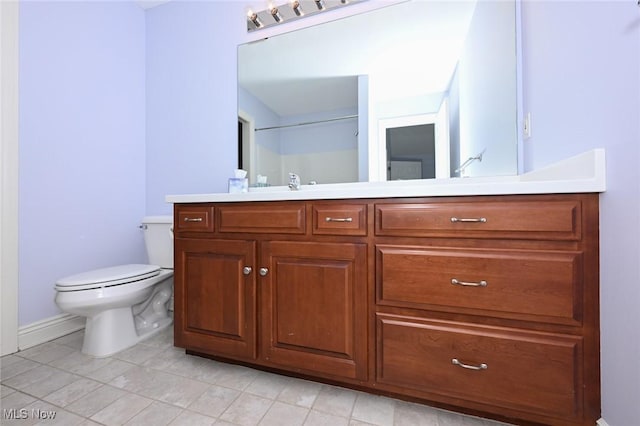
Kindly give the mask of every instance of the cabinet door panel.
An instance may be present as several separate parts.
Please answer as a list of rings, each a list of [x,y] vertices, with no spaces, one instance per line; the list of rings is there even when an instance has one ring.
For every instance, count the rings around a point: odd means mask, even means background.
[[[262,245],[262,262],[268,266],[269,272],[263,279],[261,292],[263,312],[262,321],[263,349],[262,354],[267,361],[298,371],[303,370],[352,378],[364,378],[366,374],[366,246],[362,244],[337,244],[267,242]]]
[[[202,240],[176,239],[176,258],[180,260],[176,264],[175,293],[176,315],[176,345],[186,346],[215,354],[255,358],[255,280],[253,270],[245,276],[244,267],[253,267],[255,256],[255,243],[242,241]]]

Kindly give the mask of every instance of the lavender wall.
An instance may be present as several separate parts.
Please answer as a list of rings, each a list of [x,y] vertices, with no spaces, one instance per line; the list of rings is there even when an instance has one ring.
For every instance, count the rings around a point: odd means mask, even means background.
[[[238,41],[246,31],[244,3],[228,1],[173,1],[146,11],[147,91],[146,107],[147,127],[147,180],[146,199],[147,211],[154,214],[172,214],[172,206],[164,201],[166,194],[226,192],[227,178],[232,176],[237,163],[237,99],[236,56]]]
[[[601,196],[601,345],[603,417],[610,426],[623,426],[637,424],[640,417],[640,340],[637,336],[640,322],[640,176],[638,164],[640,159],[640,10],[634,1],[554,2],[525,1],[523,7],[523,24],[524,106],[532,115],[532,137],[524,142],[525,166],[530,170],[596,147],[606,147],[607,165],[607,192]]]
[[[19,18],[19,323],[23,325],[56,315],[59,311],[53,302],[55,281],[64,276],[93,268],[128,262],[145,261],[142,236],[137,224],[145,213],[144,88],[144,12],[132,2],[21,2]]]

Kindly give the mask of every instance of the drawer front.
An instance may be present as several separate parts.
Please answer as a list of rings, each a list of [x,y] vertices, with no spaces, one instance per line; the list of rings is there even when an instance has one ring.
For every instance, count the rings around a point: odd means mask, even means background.
[[[578,364],[582,351],[582,341],[580,337],[531,332],[493,327],[482,327],[456,323],[379,315],[377,319],[377,343],[378,347],[377,380],[381,383],[410,388],[423,392],[495,406],[566,418],[574,418],[581,415],[582,403],[581,371]]]
[[[218,207],[219,221],[219,231],[229,233],[269,233],[302,234],[306,233],[305,220],[305,203],[263,203],[265,204],[241,205],[223,205]]]
[[[480,202],[376,204],[376,235],[385,236],[416,236],[472,238],[514,238],[537,239],[578,240],[581,233],[580,201],[543,201],[539,202],[521,201],[491,201],[486,203]]]
[[[174,217],[176,231],[189,231],[210,232],[214,232],[214,222],[213,218],[214,208],[211,206],[185,205],[176,205]]]
[[[378,245],[376,249],[377,287],[378,303],[383,305],[425,309],[445,309],[449,307],[458,308],[479,309],[492,316],[522,318],[522,315],[541,317],[544,321],[576,325],[581,321],[582,313],[581,295],[582,257],[581,252],[546,252],[542,251],[453,249]]]
[[[313,204],[313,233],[321,235],[337,235],[366,236],[367,232],[366,213],[368,207],[364,204]]]

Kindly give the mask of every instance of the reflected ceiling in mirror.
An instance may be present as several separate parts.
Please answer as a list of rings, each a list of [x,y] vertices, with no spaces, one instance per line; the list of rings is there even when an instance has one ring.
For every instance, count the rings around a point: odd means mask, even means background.
[[[323,183],[380,180],[387,163],[385,150],[378,138],[378,123],[393,117],[437,113],[444,100],[448,100],[447,122],[449,126],[451,171],[468,158],[485,149],[484,161],[475,173],[469,168],[470,175],[516,174],[517,170],[515,4],[507,1],[423,1],[404,2],[239,46],[238,53],[239,117],[248,125],[243,132],[245,144],[243,165],[250,170],[251,182],[259,174],[266,176],[272,184],[284,184],[288,171],[294,171],[302,176],[304,183],[313,180]]]

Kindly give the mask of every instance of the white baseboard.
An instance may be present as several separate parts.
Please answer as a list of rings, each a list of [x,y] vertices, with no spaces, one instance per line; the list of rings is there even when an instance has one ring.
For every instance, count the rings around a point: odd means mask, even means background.
[[[23,350],[55,339],[82,329],[85,327],[86,318],[65,313],[36,322],[25,326],[19,327],[18,332],[18,349]]]
[[[602,418],[600,418],[596,423],[597,426],[609,426],[607,422]]]

